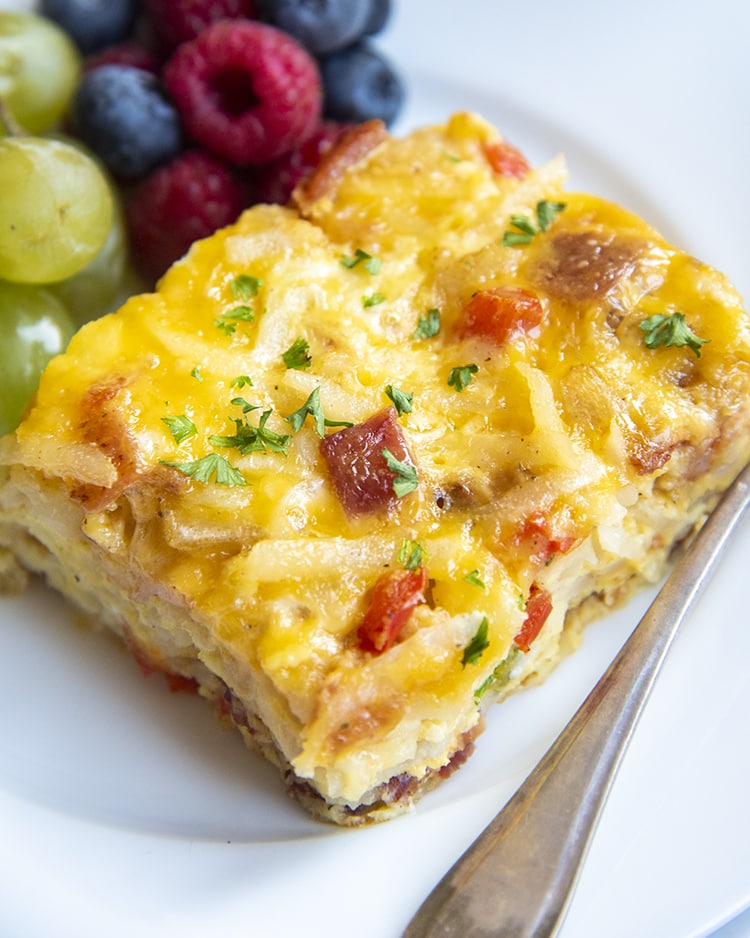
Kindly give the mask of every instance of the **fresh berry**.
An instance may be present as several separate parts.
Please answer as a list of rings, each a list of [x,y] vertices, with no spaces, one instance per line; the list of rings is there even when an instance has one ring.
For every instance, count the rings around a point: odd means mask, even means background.
[[[190,150],[158,169],[136,188],[126,207],[134,265],[149,282],[154,283],[173,262],[185,254],[193,241],[208,236],[216,230],[234,221],[245,205],[245,189],[226,165],[204,152]]]
[[[84,63],[84,69],[89,70],[106,65],[124,65],[150,72],[157,75],[161,67],[157,56],[151,51],[139,43],[131,41],[110,46],[100,52],[87,57]]]
[[[164,49],[169,53],[183,43],[194,39],[208,25],[220,19],[255,18],[255,0],[144,0],[144,5],[157,36]]]
[[[328,151],[344,132],[347,126],[331,121],[323,121],[314,133],[298,147],[283,156],[279,160],[260,170],[255,179],[254,194],[258,202],[286,204],[297,184],[317,167],[323,155]]]
[[[387,60],[369,43],[362,42],[320,59],[320,67],[324,98],[324,114],[328,119],[355,123],[378,117],[389,125],[395,120],[403,104],[404,90],[400,79]]]
[[[257,0],[258,15],[262,19],[296,38],[306,49],[317,55],[340,49],[352,44],[363,36],[370,20],[374,0],[288,0]]]
[[[381,32],[385,27],[390,18],[392,10],[391,0],[372,0],[371,13],[365,28],[363,36],[372,36]]]
[[[225,20],[210,25],[194,40],[179,47],[163,69],[164,80],[189,135],[210,151],[236,165],[261,165],[272,161],[301,143],[315,128],[320,118],[321,86],[316,62],[295,40],[271,26],[251,21]]]
[[[179,118],[175,109],[163,94],[156,76],[137,68],[119,65],[105,65],[85,73],[74,97],[72,109],[72,122],[76,133],[100,158],[115,176],[124,179],[136,179],[144,176],[154,168],[175,156],[181,149],[181,134]]]
[[[62,27],[73,39],[85,55],[126,39],[133,25],[137,10],[137,0],[40,0],[39,12]]]

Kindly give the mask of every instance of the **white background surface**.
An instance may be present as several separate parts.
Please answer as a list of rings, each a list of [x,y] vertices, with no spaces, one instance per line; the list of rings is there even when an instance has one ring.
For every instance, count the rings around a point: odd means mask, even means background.
[[[397,938],[423,897],[517,786],[586,694],[648,602],[645,594],[619,614],[592,626],[579,653],[561,666],[544,687],[526,692],[496,710],[473,760],[406,819],[362,831],[340,831],[313,823],[287,801],[272,768],[246,754],[238,739],[220,730],[199,700],[166,693],[159,677],[145,680],[115,644],[77,629],[61,603],[40,588],[25,598],[0,600],[0,655],[4,665],[0,707],[0,938],[68,938],[197,935]],[[479,110],[536,163],[564,151],[572,171],[571,187],[590,188],[643,214],[674,242],[724,270],[749,297],[748,208],[750,6],[738,0],[603,3],[592,0],[504,2],[485,0],[397,0],[392,28],[379,42],[405,74],[410,100],[396,130],[443,119],[453,109]],[[750,809],[747,799],[750,624],[745,588],[750,532],[746,523],[703,601],[678,640],[634,740],[595,838],[561,936],[567,938],[749,938],[749,915],[719,928],[750,903]]]

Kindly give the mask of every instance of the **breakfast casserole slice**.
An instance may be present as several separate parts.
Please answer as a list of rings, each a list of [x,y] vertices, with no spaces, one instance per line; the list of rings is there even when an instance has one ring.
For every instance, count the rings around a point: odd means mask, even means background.
[[[545,673],[575,643],[582,623],[663,574],[672,549],[694,531],[750,455],[750,327],[739,297],[722,275],[672,246],[634,214],[591,195],[566,191],[563,160],[534,169],[482,119],[459,113],[442,125],[393,140],[376,121],[349,131],[287,206],[256,206],[231,226],[198,243],[164,277],[155,293],[130,298],[117,313],[86,325],[47,370],[23,423],[0,443],[0,546],[5,584],[17,583],[25,571],[42,574],[93,621],[117,632],[142,666],[193,684],[245,738],[279,766],[289,792],[319,816],[350,826],[399,814],[470,755],[488,705]]]

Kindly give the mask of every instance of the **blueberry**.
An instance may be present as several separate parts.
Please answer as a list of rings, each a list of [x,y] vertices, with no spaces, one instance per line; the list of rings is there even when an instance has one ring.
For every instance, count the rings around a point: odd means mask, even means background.
[[[364,41],[319,59],[324,96],[324,114],[328,119],[354,123],[378,117],[388,125],[394,121],[400,110],[404,99],[404,87],[399,77],[386,59],[368,43]]]
[[[156,76],[137,68],[118,65],[105,65],[85,73],[73,98],[72,119],[76,133],[102,160],[115,176],[125,179],[134,179],[144,176],[154,168],[175,156],[181,149],[181,130],[177,112],[164,95]]]
[[[372,36],[382,32],[391,16],[392,8],[391,0],[372,0],[370,16],[364,30],[363,36]]]
[[[259,17],[294,37],[306,49],[316,55],[332,52],[354,43],[363,36],[370,21],[375,0],[256,0],[256,10]]]
[[[134,22],[138,4],[137,0],[40,0],[39,11],[42,15],[55,22],[70,35],[83,53],[87,54],[98,51],[107,46],[120,42],[128,37]]]

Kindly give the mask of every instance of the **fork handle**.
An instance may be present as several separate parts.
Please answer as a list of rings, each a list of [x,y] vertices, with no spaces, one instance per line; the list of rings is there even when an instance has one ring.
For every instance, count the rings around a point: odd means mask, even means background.
[[[750,503],[750,465],[742,471],[698,533],[621,651],[555,742],[509,802],[443,878],[416,913],[403,938],[553,938],[560,927],[592,835],[613,780],[666,654],[687,612],[703,590],[718,559]]]

